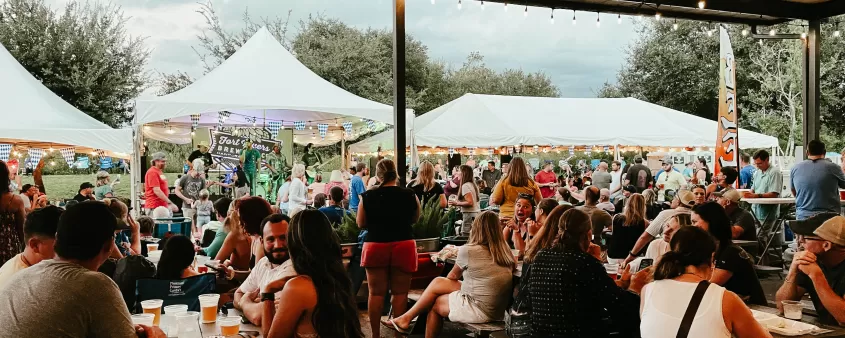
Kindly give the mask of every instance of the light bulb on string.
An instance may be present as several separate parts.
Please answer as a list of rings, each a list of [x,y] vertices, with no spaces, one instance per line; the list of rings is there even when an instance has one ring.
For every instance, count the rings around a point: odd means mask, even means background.
[[[840,37],[841,33],[840,34],[840,30],[836,29],[838,30],[834,31],[833,36],[836,37]]]
[[[337,119],[335,125],[337,128],[339,125],[339,123]]]
[[[801,35],[801,39],[805,39],[807,38],[807,34],[806,32],[802,32]]]
[[[458,0],[457,6],[458,10],[461,10],[462,8],[462,4],[461,0]]]
[[[597,15],[596,26],[600,28],[601,24],[600,19],[600,15],[598,12]]]
[[[524,13],[523,11],[524,17],[527,17],[528,13],[528,6],[525,6]]]
[[[485,6],[484,5],[484,1],[480,1],[480,6],[481,10],[484,10]]]
[[[758,42],[762,47],[763,44],[763,39],[759,39]]]
[[[550,24],[554,24],[554,9],[552,9],[550,16]],[[527,10],[527,7],[526,8]]]
[[[622,22],[621,14],[618,14],[617,23],[619,24],[623,23]]]
[[[776,34],[776,33],[775,29],[771,29],[769,33],[770,36],[775,36]]]
[[[195,136],[195,132],[193,131],[191,131],[191,136]]]
[[[741,33],[743,35],[741,36],[746,36],[748,35],[748,31],[747,29],[743,29]]]
[[[506,3],[504,3],[504,11],[507,12],[508,10],[508,4]]]
[[[713,36],[713,30],[708,30],[707,33],[708,36],[711,37]]]
[[[672,29],[676,31],[677,31],[679,26],[677,22],[677,20],[675,20],[675,22],[673,24]]]
[[[573,26],[577,24],[576,15],[576,13],[573,9],[573,13],[572,24]]]
[[[698,8],[700,9],[704,9],[706,4],[704,0],[702,0],[698,2]]]
[[[655,14],[655,20],[660,21],[662,17],[661,12],[660,14],[659,12]]]

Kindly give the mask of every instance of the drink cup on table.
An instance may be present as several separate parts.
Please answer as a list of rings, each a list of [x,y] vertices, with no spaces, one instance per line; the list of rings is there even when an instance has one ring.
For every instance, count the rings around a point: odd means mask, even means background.
[[[788,319],[801,320],[803,315],[802,310],[802,306],[799,301],[783,300],[782,304],[784,312],[784,317]]]
[[[157,243],[149,243],[148,245],[147,243],[147,248],[148,252],[157,251],[159,247],[159,244]]]
[[[223,317],[217,320],[220,327],[220,334],[224,336],[230,336],[239,334],[240,329],[241,317]]]
[[[176,315],[179,314],[186,313],[188,309],[188,306],[183,304],[179,304],[175,305],[171,305],[163,307],[163,312],[160,326],[165,333],[171,334],[171,333],[175,336],[178,330],[178,323],[176,319]]]
[[[199,296],[199,300],[201,308],[201,323],[212,323],[216,322],[217,318],[218,303],[220,296],[219,294],[204,294]]]
[[[143,325],[152,327],[154,323],[154,321],[155,315],[150,313],[142,313],[140,314],[135,314],[131,316],[132,321],[133,325]]]
[[[161,313],[163,302],[163,300],[159,299],[150,300],[142,301],[141,304],[143,311],[143,313],[152,314],[154,315],[153,326],[159,326],[160,322]]]

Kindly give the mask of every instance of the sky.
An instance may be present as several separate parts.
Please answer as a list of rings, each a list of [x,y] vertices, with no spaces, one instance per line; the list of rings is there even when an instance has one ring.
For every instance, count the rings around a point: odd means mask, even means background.
[[[458,68],[472,51],[482,53],[488,67],[498,70],[520,68],[527,72],[541,71],[547,74],[558,87],[562,97],[594,97],[604,82],[616,82],[616,74],[625,61],[625,47],[636,39],[634,18],[623,16],[620,25],[615,15],[606,14],[600,15],[601,26],[597,27],[597,13],[575,12],[576,25],[572,25],[573,11],[554,11],[554,24],[550,22],[551,10],[547,8],[528,7],[528,15],[524,15],[526,7],[510,4],[506,12],[501,3],[485,3],[483,11],[479,1],[463,0],[460,10],[456,0],[406,0],[406,31],[428,47],[429,56]],[[121,7],[128,19],[127,30],[131,35],[148,37],[145,42],[152,52],[148,67],[153,74],[183,71],[196,78],[203,75],[203,66],[192,47],[200,45],[197,37],[205,26],[204,18],[196,12],[200,6],[195,0],[111,0]],[[291,11],[290,28],[295,32],[299,27],[299,21],[311,15],[321,15],[338,19],[352,27],[392,28],[392,0],[211,0],[225,28],[238,32],[243,25],[241,18],[246,9],[254,17],[284,17]],[[69,0],[46,0],[52,7],[61,8]]]

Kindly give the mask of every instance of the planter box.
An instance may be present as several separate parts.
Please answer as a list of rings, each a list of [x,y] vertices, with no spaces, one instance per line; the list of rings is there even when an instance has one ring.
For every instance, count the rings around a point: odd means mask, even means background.
[[[418,253],[435,252],[439,251],[440,247],[440,239],[435,237],[436,238],[415,239],[416,244]]]
[[[352,257],[354,253],[354,249],[358,246],[358,243],[343,243],[342,245],[341,243],[342,254],[342,258],[350,258]]]

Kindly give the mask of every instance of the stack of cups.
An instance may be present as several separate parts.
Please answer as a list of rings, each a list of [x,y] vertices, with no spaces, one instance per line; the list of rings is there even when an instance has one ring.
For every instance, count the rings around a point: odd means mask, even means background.
[[[153,326],[159,326],[160,322],[161,313],[163,302],[163,300],[159,299],[153,299],[151,300],[142,301],[141,304],[144,313],[149,314],[154,314]]]
[[[215,323],[217,319],[218,304],[220,296],[219,294],[204,294],[199,296],[199,300],[201,309],[201,319],[200,319],[202,323]]]
[[[178,331],[178,322],[176,319],[176,315],[179,314],[186,313],[188,309],[188,306],[183,304],[173,305],[165,306],[160,326],[163,331],[170,336],[174,336],[175,337]]]
[[[135,325],[143,325],[151,327],[153,326],[153,322],[155,317],[155,315],[150,313],[142,313],[140,314],[135,314],[131,316],[132,321],[134,326]]]

